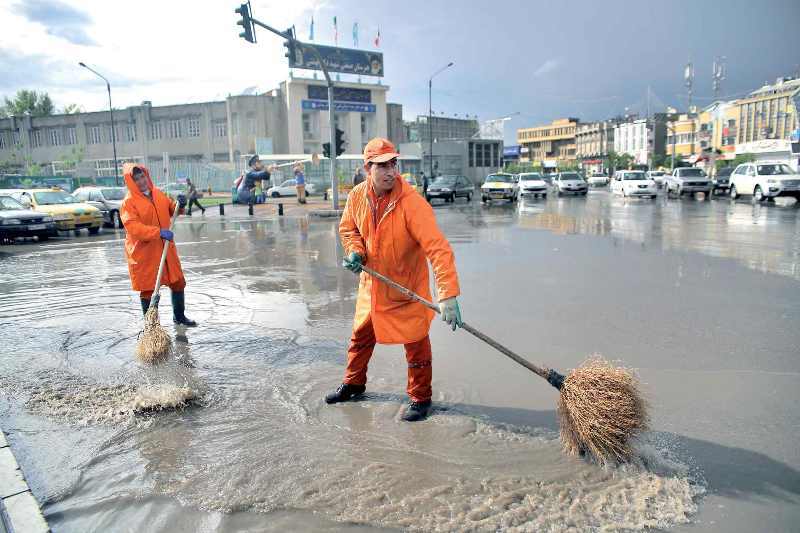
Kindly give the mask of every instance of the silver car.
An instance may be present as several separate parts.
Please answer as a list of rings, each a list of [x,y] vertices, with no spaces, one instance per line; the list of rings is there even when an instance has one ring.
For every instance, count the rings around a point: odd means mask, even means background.
[[[713,187],[712,181],[702,169],[691,167],[675,168],[671,175],[666,176],[664,180],[664,186],[667,197],[674,193],[679,197],[685,194],[693,194],[699,192],[705,193],[705,200],[710,199],[710,193]]]
[[[569,194],[573,194],[585,196],[588,191],[588,185],[577,172],[560,172],[554,177],[553,184],[555,195]]]
[[[89,204],[97,208],[103,213],[104,225],[116,228],[122,228],[119,212],[122,202],[128,190],[124,187],[83,186],[75,190],[72,195],[81,201]]]
[[[18,237],[38,237],[39,241],[46,240],[57,235],[56,226],[53,217],[41,212],[31,210],[26,208],[11,196],[0,195],[0,241],[12,240]]]

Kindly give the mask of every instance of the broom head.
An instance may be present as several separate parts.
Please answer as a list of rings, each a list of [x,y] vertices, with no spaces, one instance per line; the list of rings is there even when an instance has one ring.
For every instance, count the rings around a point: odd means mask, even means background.
[[[558,404],[561,440],[565,451],[570,455],[591,454],[602,464],[628,462],[633,456],[632,440],[648,426],[647,404],[640,394],[638,377],[629,369],[616,366],[599,356],[592,356],[579,367],[570,372],[563,383]]]
[[[136,351],[136,356],[140,362],[150,364],[154,364],[167,358],[171,351],[172,343],[170,337],[160,324],[157,306],[151,305],[145,316],[143,333],[140,336]]]

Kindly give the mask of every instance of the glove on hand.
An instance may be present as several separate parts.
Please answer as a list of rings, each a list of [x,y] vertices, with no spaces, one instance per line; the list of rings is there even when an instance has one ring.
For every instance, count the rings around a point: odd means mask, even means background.
[[[347,257],[343,259],[342,266],[347,269],[357,274],[361,272],[363,264],[364,258],[359,254],[355,252],[351,252]]]
[[[172,231],[167,229],[161,229],[160,232],[160,237],[165,240],[170,241],[174,240],[173,239],[174,235]]]
[[[456,297],[452,297],[439,302],[439,307],[443,321],[444,321],[451,326],[453,331],[462,326],[462,320],[459,306]]]

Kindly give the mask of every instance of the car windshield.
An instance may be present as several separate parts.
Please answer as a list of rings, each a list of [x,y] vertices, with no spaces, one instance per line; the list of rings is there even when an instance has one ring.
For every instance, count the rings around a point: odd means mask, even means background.
[[[77,203],[76,199],[70,195],[62,191],[49,191],[45,192],[38,192],[32,193],[37,204],[42,205],[53,205]]]
[[[107,200],[116,201],[124,199],[126,193],[125,189],[121,188],[105,188],[101,190],[103,197]]]
[[[456,182],[456,177],[446,176],[435,178],[431,185],[439,186],[452,185]]]
[[[520,174],[519,178],[520,180],[527,181],[542,180],[542,176],[539,174],[534,173],[532,174]]]
[[[642,172],[627,172],[623,174],[623,180],[645,180],[647,179],[644,173]]]
[[[684,177],[706,177],[705,173],[702,169],[694,168],[687,168],[679,170],[679,176]]]
[[[0,199],[0,209],[5,210],[25,210],[24,206],[11,197],[6,196],[2,196]]]
[[[559,179],[563,181],[568,180],[578,180],[578,181],[582,180],[581,176],[579,174],[575,173],[564,173],[562,174],[561,174]]]
[[[757,171],[759,175],[789,175],[794,173],[788,165],[782,164],[765,164],[761,165],[757,165]]]
[[[490,175],[486,178],[485,182],[495,182],[510,183],[514,183],[512,175],[495,174],[497,175]]]

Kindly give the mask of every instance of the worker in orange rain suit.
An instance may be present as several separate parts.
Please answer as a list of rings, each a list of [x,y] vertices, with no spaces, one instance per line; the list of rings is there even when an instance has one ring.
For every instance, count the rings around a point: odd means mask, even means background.
[[[126,163],[123,168],[124,178],[128,191],[120,209],[120,217],[126,231],[125,252],[133,290],[140,291],[142,309],[146,314],[155,287],[157,274],[164,245],[169,245],[161,282],[171,288],[174,323],[190,327],[197,326],[196,322],[186,317],[184,291],[186,284],[170,227],[172,214],[176,208],[182,213],[185,206],[185,197],[179,205],[160,190],[154,186],[146,166]]]
[[[368,266],[427,299],[431,300],[427,259],[432,263],[443,320],[455,329],[462,325],[458,302],[459,286],[453,253],[449,244],[438,228],[432,208],[399,174],[397,168],[398,154],[393,144],[385,138],[371,139],[364,149],[364,167],[368,175],[367,180],[353,188],[348,197],[339,230],[345,254],[344,267],[361,274],[352,335],[347,355],[347,367],[342,385],[325,397],[328,404],[346,401],[362,394],[366,390],[367,369],[375,344],[404,344],[408,366],[407,391],[410,402],[403,415],[405,421],[414,421],[426,418],[431,407],[431,348],[429,330],[434,312],[396,290],[372,278],[361,269],[362,265]]]

